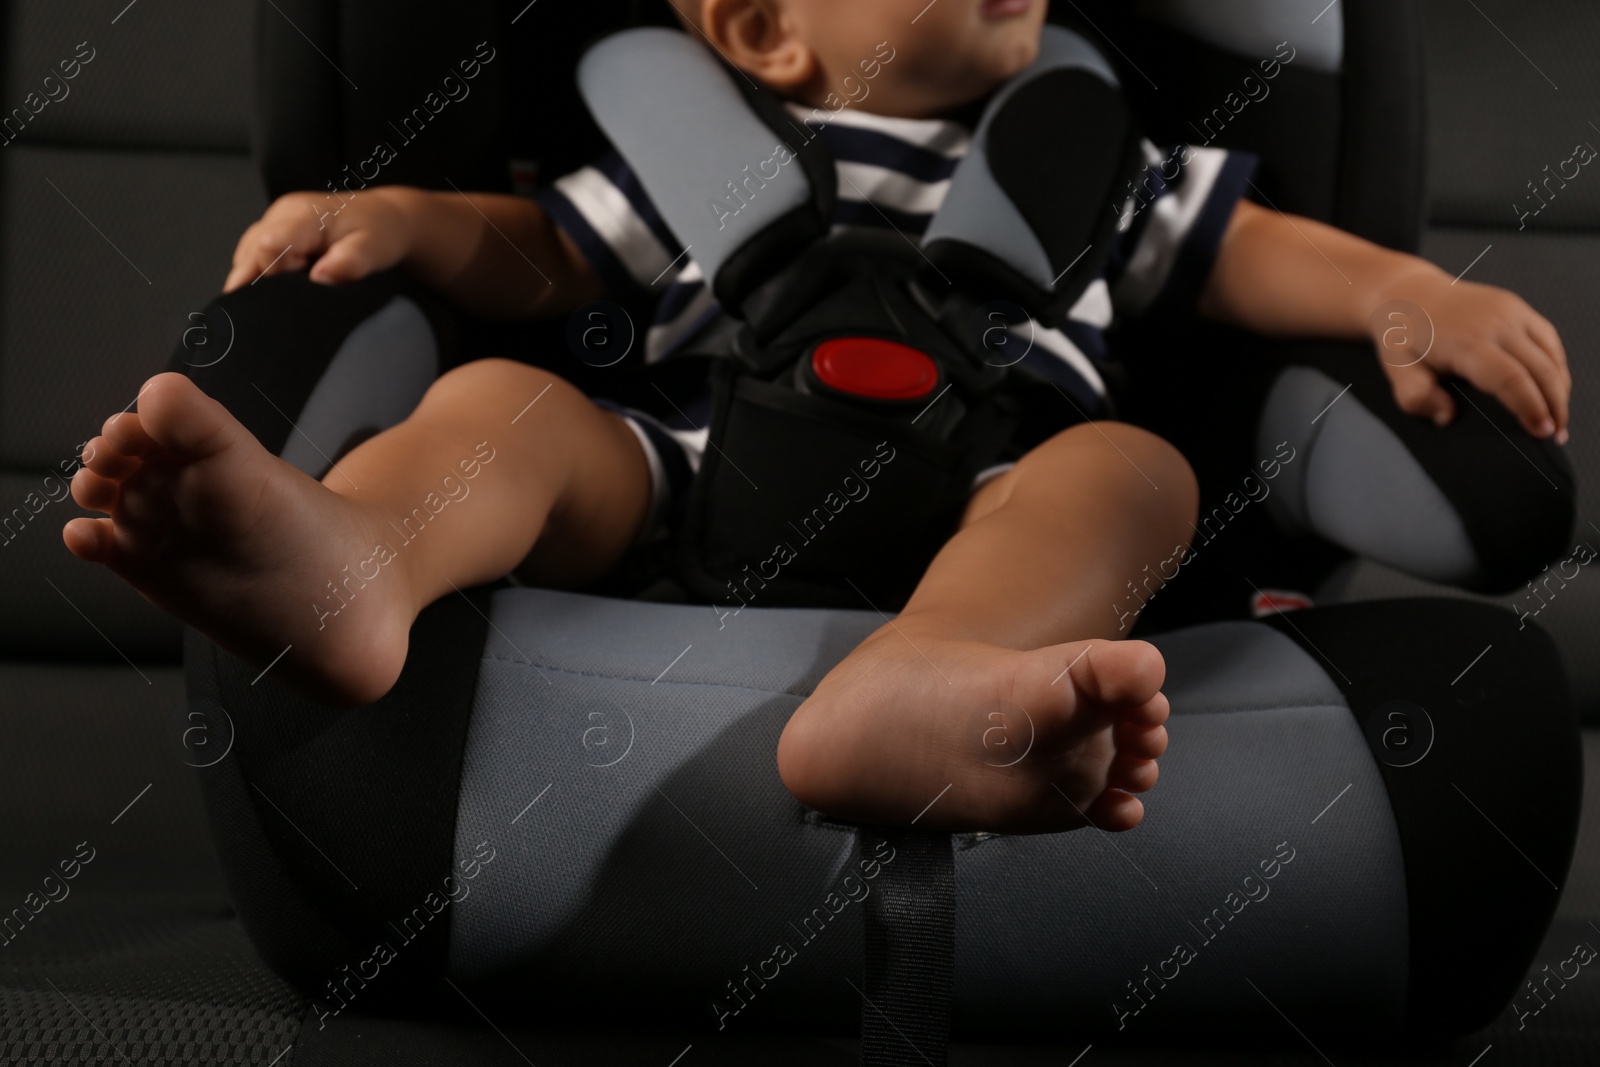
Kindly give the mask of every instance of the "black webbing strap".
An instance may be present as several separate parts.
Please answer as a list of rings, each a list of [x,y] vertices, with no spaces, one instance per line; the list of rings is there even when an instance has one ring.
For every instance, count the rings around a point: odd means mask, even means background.
[[[864,901],[865,967],[861,1035],[862,1067],[947,1066],[954,954],[954,883],[951,835],[900,828],[862,827],[857,838],[862,854],[883,864],[870,896]]]

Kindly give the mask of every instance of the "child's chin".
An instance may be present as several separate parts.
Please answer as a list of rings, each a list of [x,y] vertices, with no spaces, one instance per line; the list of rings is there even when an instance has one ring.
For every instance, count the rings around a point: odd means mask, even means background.
[[[1032,64],[1039,54],[1040,40],[1038,32],[1034,31],[1006,42],[996,49],[995,69],[998,80],[1002,82],[1020,73]]]
[[[1012,45],[997,51],[994,61],[990,61],[987,67],[994,82],[995,90],[1029,68],[1038,56],[1038,41]]]
[[[997,42],[984,53],[958,69],[952,69],[939,79],[941,87],[949,90],[949,95],[943,107],[954,107],[981,100],[999,89],[1033,63],[1039,53],[1039,41],[1035,38],[1016,42]]]

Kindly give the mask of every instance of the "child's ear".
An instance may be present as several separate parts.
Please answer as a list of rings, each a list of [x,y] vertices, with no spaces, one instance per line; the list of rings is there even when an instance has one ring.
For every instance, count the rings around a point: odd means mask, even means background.
[[[709,41],[734,65],[764,83],[780,91],[795,89],[812,78],[817,68],[817,59],[811,48],[802,38],[793,20],[776,0],[704,0],[701,25]]]

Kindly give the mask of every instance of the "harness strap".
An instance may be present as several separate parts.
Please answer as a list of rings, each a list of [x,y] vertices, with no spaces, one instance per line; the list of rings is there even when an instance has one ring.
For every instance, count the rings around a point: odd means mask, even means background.
[[[858,834],[858,843],[869,837],[887,842],[895,859],[883,865],[872,894],[864,900],[865,964],[860,1048],[862,1067],[946,1067],[949,1036],[954,956],[954,879],[951,835],[905,828],[863,827]]]

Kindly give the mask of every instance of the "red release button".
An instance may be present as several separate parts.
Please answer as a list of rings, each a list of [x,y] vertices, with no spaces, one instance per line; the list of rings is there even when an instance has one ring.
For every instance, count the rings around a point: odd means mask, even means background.
[[[848,337],[828,340],[818,345],[812,354],[812,367],[818,379],[828,387],[847,394],[882,400],[912,400],[932,394],[938,383],[938,368],[933,359],[921,351],[896,342],[874,338]]]

